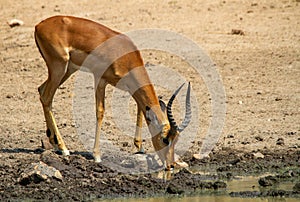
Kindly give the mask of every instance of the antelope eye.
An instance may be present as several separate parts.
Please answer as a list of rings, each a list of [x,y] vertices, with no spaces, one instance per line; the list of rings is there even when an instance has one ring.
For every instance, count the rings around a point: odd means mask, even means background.
[[[167,138],[163,138],[162,141],[167,145],[169,145],[169,139]]]

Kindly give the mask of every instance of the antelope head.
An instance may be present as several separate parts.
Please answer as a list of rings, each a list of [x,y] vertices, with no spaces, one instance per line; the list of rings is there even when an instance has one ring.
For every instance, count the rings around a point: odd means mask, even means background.
[[[148,107],[146,111],[146,116],[147,120],[153,122],[157,123],[150,123],[149,128],[152,134],[156,134],[152,138],[153,145],[160,158],[165,165],[166,170],[173,170],[175,162],[174,152],[175,144],[177,143],[180,133],[187,127],[191,120],[191,115],[190,92],[190,84],[189,82],[186,97],[186,106],[185,117],[181,124],[177,125],[172,113],[172,105],[174,100],[184,84],[181,85],[174,93],[171,97],[167,104],[167,106],[160,98],[159,102],[161,110],[167,117],[169,123],[161,124],[160,128],[152,128],[157,125],[158,120]],[[152,131],[156,129],[157,133]]]

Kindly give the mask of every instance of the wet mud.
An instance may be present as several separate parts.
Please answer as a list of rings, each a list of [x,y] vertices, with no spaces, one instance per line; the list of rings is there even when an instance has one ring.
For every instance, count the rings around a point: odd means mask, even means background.
[[[213,154],[208,158],[200,160],[192,158],[185,157],[186,162],[189,164],[189,168],[178,169],[171,173],[162,170],[158,173],[138,174],[125,174],[116,170],[107,167],[101,163],[95,163],[90,157],[89,153],[72,153],[69,157],[64,157],[51,151],[45,151],[41,149],[33,150],[31,155],[37,157],[36,162],[41,161],[50,166],[55,168],[60,171],[63,179],[58,179],[53,177],[45,180],[29,180],[25,184],[19,179],[23,172],[29,167],[32,162],[31,158],[19,160],[13,167],[8,164],[0,165],[1,169],[0,196],[1,201],[10,200],[23,200],[27,199],[42,200],[60,200],[91,201],[97,199],[122,197],[193,196],[211,192],[228,195],[232,197],[291,197],[296,198],[300,197],[299,183],[300,181],[300,172],[299,163],[300,153],[294,151],[282,153],[265,153],[265,158],[256,159],[250,154],[242,154],[236,151],[226,150]],[[247,190],[233,191],[227,190],[227,183],[241,176],[254,175],[259,175],[269,173],[269,175],[259,178],[258,182],[259,186],[259,191],[255,190],[251,191]],[[293,183],[293,190],[286,190],[278,189],[278,185],[285,182]],[[22,150],[16,151],[15,154],[22,155]],[[269,158],[273,158],[271,162]]]

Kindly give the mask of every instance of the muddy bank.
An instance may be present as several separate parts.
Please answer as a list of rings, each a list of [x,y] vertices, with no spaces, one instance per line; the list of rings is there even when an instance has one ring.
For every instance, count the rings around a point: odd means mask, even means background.
[[[273,173],[283,172],[291,168],[300,169],[299,165],[300,161],[300,151],[294,149],[286,150],[269,151],[267,150],[257,150],[250,152],[245,152],[241,151],[233,150],[229,148],[222,148],[224,149],[217,152],[213,152],[210,156],[210,158],[200,159],[202,160],[193,159],[189,159],[189,155],[183,160],[191,162],[190,165],[196,169],[211,172],[216,172],[220,174],[225,174],[230,177],[230,176],[241,175],[256,175],[268,172]]]
[[[256,158],[249,154],[242,154],[238,152],[227,150],[212,154],[210,158],[199,160],[191,158],[186,160],[190,166],[188,169],[182,169],[172,173],[171,179],[167,180],[169,173],[161,172],[158,178],[158,173],[144,174],[125,174],[113,169],[107,167],[101,163],[94,163],[87,153],[74,153],[68,157],[64,157],[49,151],[38,150],[33,150],[31,155],[38,158],[23,158],[18,160],[14,166],[7,164],[0,165],[1,177],[0,187],[1,192],[0,201],[13,200],[35,199],[52,200],[90,200],[102,198],[129,197],[169,196],[178,195],[195,195],[213,191],[213,192],[225,194],[234,197],[300,197],[300,191],[296,184],[300,182],[299,152],[295,151],[274,154],[264,152],[265,158]],[[274,182],[270,184],[265,183],[268,178],[261,178],[259,184],[261,184],[259,191],[252,191],[228,192],[226,189],[228,181],[235,179],[242,175],[263,174],[267,172],[271,174],[269,178]],[[56,168],[62,174],[62,179],[58,179],[53,177],[45,180],[29,180],[25,183],[21,183],[20,177],[25,170],[34,162],[39,162],[40,160],[49,166]],[[295,188],[292,190],[278,190],[276,187],[280,184],[288,181],[293,183]],[[24,155],[21,151],[15,152],[19,155]]]

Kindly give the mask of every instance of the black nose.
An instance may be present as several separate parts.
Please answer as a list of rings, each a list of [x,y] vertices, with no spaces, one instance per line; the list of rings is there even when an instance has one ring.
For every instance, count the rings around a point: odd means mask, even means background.
[[[162,139],[165,144],[168,145],[169,145],[169,141],[168,138],[164,138]]]
[[[174,165],[170,165],[172,166],[165,168],[165,171],[173,171],[174,169]]]

